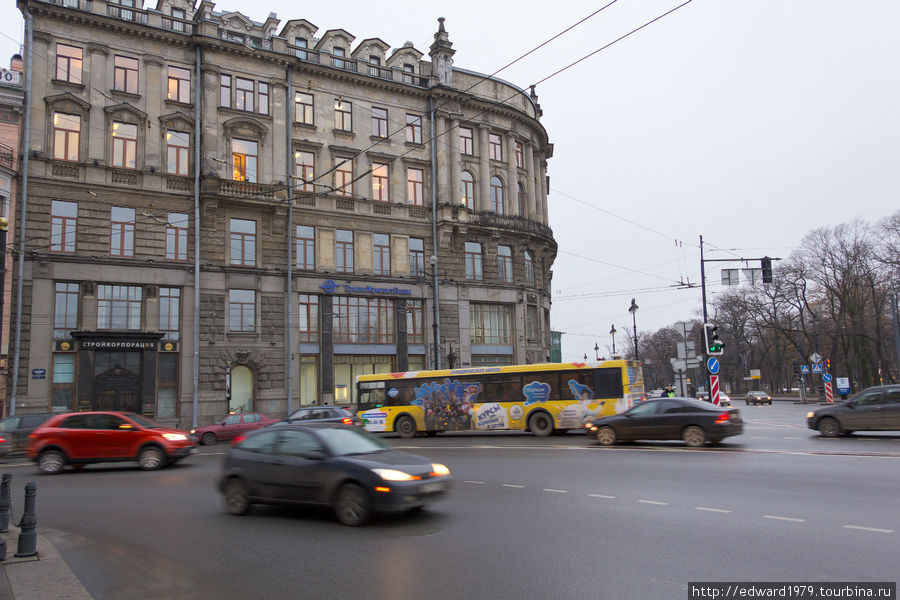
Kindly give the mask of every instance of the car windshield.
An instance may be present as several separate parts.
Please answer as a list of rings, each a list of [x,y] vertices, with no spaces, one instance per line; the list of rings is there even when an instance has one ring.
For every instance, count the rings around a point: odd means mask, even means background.
[[[355,454],[364,454],[389,450],[390,446],[386,445],[381,439],[362,430],[339,428],[325,428],[317,430],[317,434],[323,439],[333,455],[338,456],[343,456]]]
[[[161,428],[162,426],[155,422],[147,418],[142,416],[135,413],[126,413],[127,417],[135,422],[142,427],[148,429],[152,429]]]

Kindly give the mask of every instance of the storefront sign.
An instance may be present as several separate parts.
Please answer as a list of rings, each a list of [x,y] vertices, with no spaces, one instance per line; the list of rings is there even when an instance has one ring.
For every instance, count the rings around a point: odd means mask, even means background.
[[[32,379],[41,380],[46,378],[46,373],[45,369],[41,368],[32,369]]]
[[[395,286],[390,288],[382,287],[374,287],[370,285],[360,286],[353,286],[351,283],[339,284],[329,279],[319,286],[321,289],[330,294],[343,288],[343,292],[349,294],[390,295],[412,295],[412,290],[399,288]]]
[[[157,350],[157,341],[114,340],[81,340],[80,345],[81,349],[86,350]]]

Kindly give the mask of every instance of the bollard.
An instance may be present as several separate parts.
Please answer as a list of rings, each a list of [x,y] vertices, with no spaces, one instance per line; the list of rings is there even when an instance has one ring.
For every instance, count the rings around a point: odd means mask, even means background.
[[[0,533],[8,533],[11,507],[10,488],[12,475],[9,473],[3,473],[2,478],[2,482],[0,482]]]
[[[28,482],[25,487],[25,497],[23,513],[22,517],[18,526],[20,530],[18,541],[17,551],[14,557],[29,557],[37,555],[36,545],[37,538],[35,508],[36,496],[36,485],[32,482]]]

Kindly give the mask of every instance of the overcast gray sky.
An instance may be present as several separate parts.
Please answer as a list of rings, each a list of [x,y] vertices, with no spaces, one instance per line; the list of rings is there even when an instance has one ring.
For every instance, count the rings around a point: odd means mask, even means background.
[[[647,332],[699,315],[700,289],[672,289],[678,282],[700,282],[699,235],[703,235],[708,258],[788,256],[808,230],[860,218],[873,222],[900,209],[900,80],[898,76],[900,3],[895,0],[696,0],[536,87],[555,155],[550,160],[550,219],[560,251],[554,266],[552,328],[563,332],[563,360],[574,360],[592,352],[597,342],[605,355],[615,323],[617,349],[631,340],[630,298],[637,298],[637,330]],[[420,2],[303,4],[281,0],[253,4],[230,0],[216,4],[216,11],[240,11],[259,23],[274,11],[282,21],[302,17],[324,30],[343,27],[359,40],[377,36],[395,48],[410,40],[426,55],[441,16],[456,50],[455,66],[489,74],[610,2],[565,1],[515,9],[506,3],[463,0],[432,5]],[[497,76],[525,88],[681,4],[682,0],[619,0],[578,27]],[[0,7],[0,48],[5,66],[24,38],[22,19],[12,0]],[[744,266],[740,262],[707,264],[707,283],[712,294],[721,289],[719,269]]]

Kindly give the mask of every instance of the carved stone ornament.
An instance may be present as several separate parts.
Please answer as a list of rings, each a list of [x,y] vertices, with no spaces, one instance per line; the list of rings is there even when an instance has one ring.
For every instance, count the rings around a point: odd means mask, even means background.
[[[250,351],[246,350],[235,350],[235,363],[242,364],[246,364],[248,361],[250,355]]]

